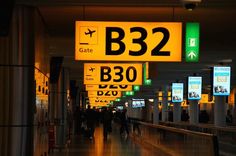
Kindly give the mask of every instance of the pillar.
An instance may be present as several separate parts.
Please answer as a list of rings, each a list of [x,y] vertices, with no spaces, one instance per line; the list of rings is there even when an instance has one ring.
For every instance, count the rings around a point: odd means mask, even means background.
[[[233,117],[233,125],[236,125],[236,94],[234,94],[234,104],[232,113]]]
[[[164,88],[162,102],[162,121],[164,122],[168,121],[168,87],[165,86]]]
[[[225,96],[215,96],[214,114],[214,125],[217,126],[225,126],[226,124],[226,117],[225,102]]]
[[[198,104],[198,100],[193,100],[189,101],[190,106],[189,104],[189,108],[190,107],[189,115],[190,119],[189,117],[190,124],[198,124],[199,120],[199,111]]]
[[[159,124],[159,114],[158,103],[158,99],[156,98],[154,99],[153,110],[153,124]]]
[[[172,105],[174,105],[173,108],[174,106],[173,111],[173,122],[180,122],[181,120],[181,103],[179,102],[177,102]]]
[[[33,141],[33,119],[36,108],[35,103],[36,99],[35,98],[34,66],[34,50],[34,8],[23,6],[18,6],[14,9],[12,18],[10,32],[7,37],[0,37],[0,77],[1,75],[0,84],[0,140],[1,144],[0,153],[1,156],[33,156],[33,148],[34,150]]]

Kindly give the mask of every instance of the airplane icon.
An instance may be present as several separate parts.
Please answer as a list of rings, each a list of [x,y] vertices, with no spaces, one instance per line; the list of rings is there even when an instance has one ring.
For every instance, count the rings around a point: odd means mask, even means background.
[[[93,72],[95,69],[96,68],[90,67],[89,71]]]
[[[95,30],[91,31],[93,30],[88,29],[88,32],[85,32],[85,35],[90,35],[91,38],[92,36],[92,34],[96,32]]]

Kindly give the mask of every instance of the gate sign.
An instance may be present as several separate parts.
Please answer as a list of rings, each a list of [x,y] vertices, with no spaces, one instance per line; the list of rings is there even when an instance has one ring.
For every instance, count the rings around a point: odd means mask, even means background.
[[[109,98],[114,97],[121,97],[122,93],[121,95],[121,91],[88,91],[88,95],[89,99],[91,97],[111,97]]]
[[[86,85],[86,91],[93,91],[106,90],[106,91],[110,90],[117,91],[115,90],[122,91],[131,91],[132,89],[132,85]]]
[[[142,85],[142,64],[137,64],[139,63],[134,64],[130,64],[120,63],[119,64],[105,63],[99,64],[101,63],[85,63],[84,66],[84,84],[88,85],[89,84],[93,84],[120,85]]]
[[[182,23],[180,22],[112,22],[90,21],[76,21],[75,48],[75,60],[88,60],[111,61],[150,61],[173,62],[180,62],[182,57]]]
[[[183,83],[172,83],[172,102],[182,102],[183,100]]]
[[[89,98],[89,103],[96,104],[108,104],[115,100],[117,98]]]
[[[230,67],[214,67],[213,78],[213,95],[216,96],[217,96],[221,95],[226,96],[230,95],[230,71],[231,73]]]
[[[190,76],[188,78],[188,99],[191,100],[199,100],[201,99],[202,87],[202,77]]]

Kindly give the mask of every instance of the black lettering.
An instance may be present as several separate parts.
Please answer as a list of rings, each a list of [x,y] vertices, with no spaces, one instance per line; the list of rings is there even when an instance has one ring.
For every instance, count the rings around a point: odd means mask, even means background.
[[[115,66],[114,69],[115,73],[115,75],[120,76],[118,78],[113,80],[115,82],[121,82],[123,79],[123,74],[122,76],[123,70],[123,68],[119,66]],[[117,72],[115,70],[116,70],[120,70]]]
[[[104,95],[106,96],[110,96],[110,91],[106,91]]]
[[[110,76],[111,68],[106,66],[101,66],[101,72],[100,79],[103,83],[104,81],[107,82],[111,80],[111,74]]]
[[[163,37],[161,41],[151,52],[151,56],[170,56],[170,51],[161,51],[161,49],[165,46],[169,39],[170,34],[169,33],[168,29],[167,29],[163,27],[157,27],[159,28],[154,28],[153,30],[153,34],[159,32],[161,32],[163,35]]]
[[[106,55],[118,55],[122,54],[125,50],[125,45],[122,41],[123,37],[124,39],[125,34],[124,30],[118,27],[107,27],[106,30]],[[112,49],[112,44],[115,43],[119,45],[119,49],[115,50]],[[119,34],[117,38],[112,38],[112,33],[115,32]]]
[[[116,91],[112,91],[112,95],[114,96],[118,95],[118,92]]]
[[[130,67],[128,67],[126,71],[126,75],[127,81],[132,82],[134,82],[135,81],[137,77],[137,73],[136,69],[132,66]],[[133,77],[131,78],[130,79],[131,74],[130,73],[132,69],[133,73]]]
[[[107,85],[99,85],[99,89],[103,89],[107,88]]]
[[[103,91],[97,91],[97,96],[102,96],[103,95]]]
[[[116,85],[110,85],[110,89],[118,89],[118,86]]]
[[[141,33],[141,37],[136,39],[133,39],[133,43],[139,44],[141,49],[137,51],[135,51],[129,50],[129,55],[136,56],[140,56],[144,54],[147,50],[147,44],[143,41],[145,40],[147,36],[147,32],[144,28],[140,27],[134,27],[130,29],[131,34],[133,32],[139,32]]]

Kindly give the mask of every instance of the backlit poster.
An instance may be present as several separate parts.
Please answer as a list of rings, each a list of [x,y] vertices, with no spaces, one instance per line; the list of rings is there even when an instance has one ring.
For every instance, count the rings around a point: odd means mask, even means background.
[[[201,99],[202,83],[202,77],[190,76],[188,78],[188,99],[191,100],[199,100]]]
[[[182,102],[183,100],[183,83],[172,83],[172,102]]]
[[[230,93],[230,75],[231,75],[230,71],[231,71],[230,67],[214,67],[213,74],[213,95],[216,96],[228,96]]]

